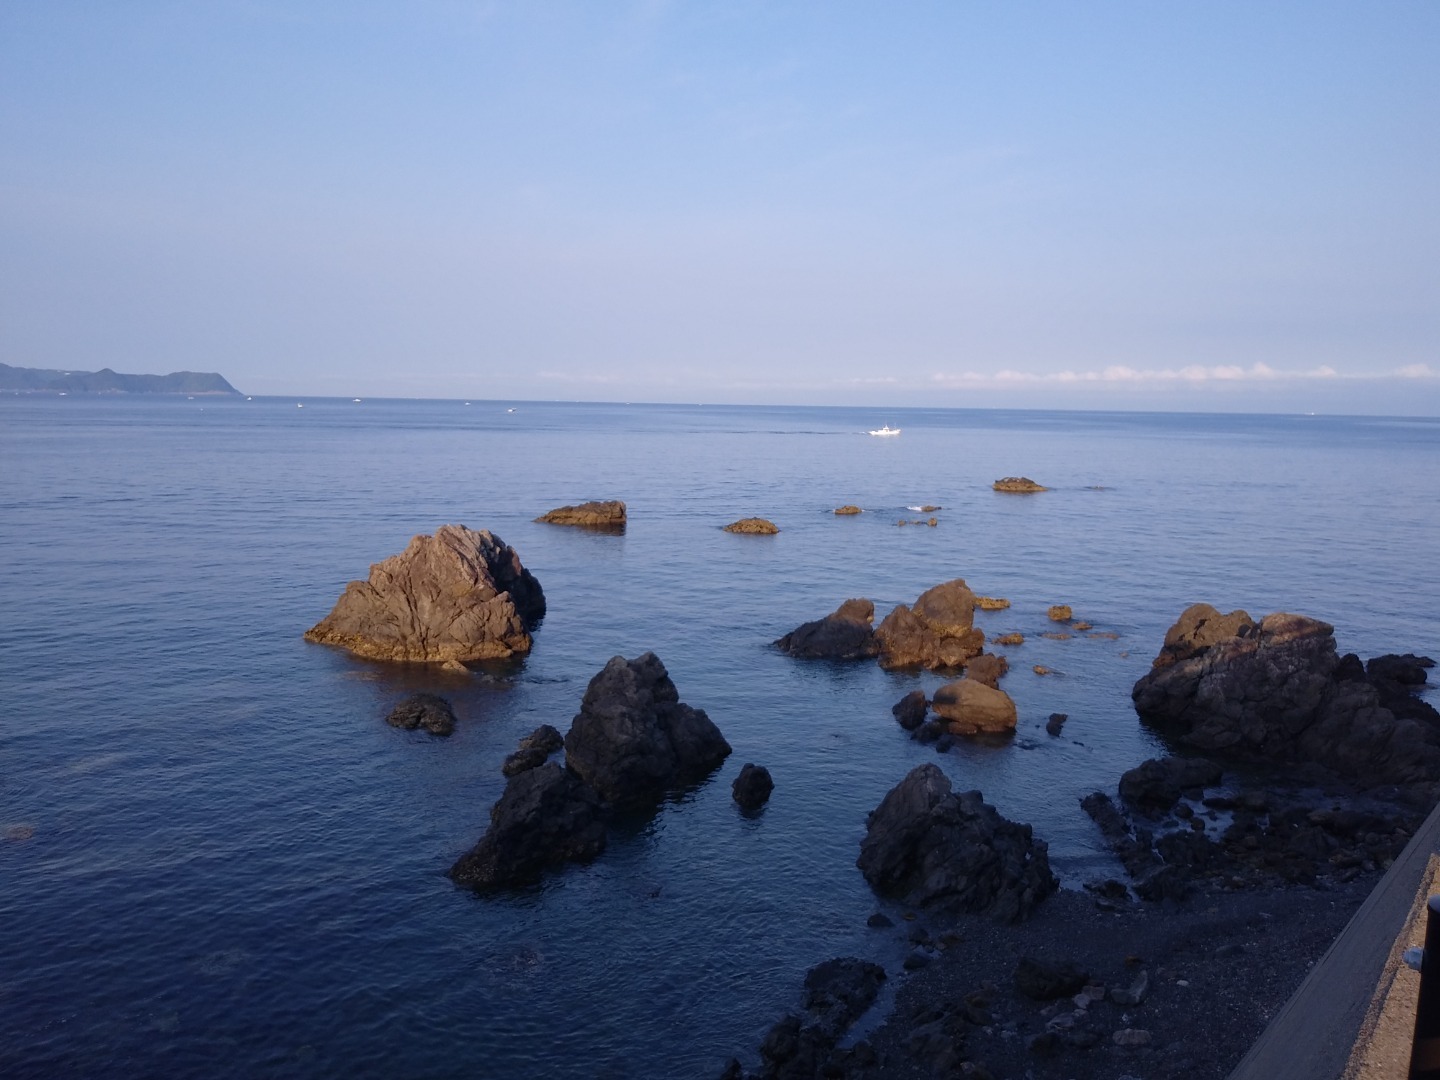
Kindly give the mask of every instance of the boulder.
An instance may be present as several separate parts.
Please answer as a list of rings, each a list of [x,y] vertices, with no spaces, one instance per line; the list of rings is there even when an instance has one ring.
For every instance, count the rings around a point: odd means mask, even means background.
[[[1013,977],[1016,988],[1021,994],[1035,1001],[1051,1001],[1077,994],[1089,981],[1089,974],[1072,961],[1048,961],[1022,955],[1016,967]]]
[[[928,702],[923,690],[915,690],[908,693],[892,707],[892,714],[905,730],[914,732],[924,722],[928,711]]]
[[[386,717],[386,722],[392,726],[412,730],[420,728],[434,735],[447,736],[453,733],[456,723],[456,717],[450,704],[446,699],[428,693],[420,693],[411,696],[398,703]]]
[[[882,666],[889,668],[918,667],[933,669],[958,669],[984,649],[984,634],[973,627],[974,595],[961,578],[930,588],[921,595],[913,606],[897,605],[875,631]]]
[[[751,517],[738,520],[723,527],[723,531],[736,534],[767,535],[777,534],[780,530],[774,523],[762,518]]]
[[[985,733],[1008,733],[1016,730],[1017,712],[1014,702],[1005,692],[967,677],[944,685],[936,691],[931,702],[932,710],[946,722],[946,728],[951,734],[966,735]]]
[[[432,535],[416,535],[403,552],[371,566],[368,581],[351,581],[329,615],[304,634],[306,640],[343,647],[362,657],[377,660],[439,662],[501,658],[528,652],[532,645],[530,632],[545,614],[545,601],[539,582],[523,567],[516,552],[487,530],[474,531],[459,525],[444,525]]]
[[[547,868],[569,861],[589,861],[605,848],[606,834],[600,798],[572,772],[552,762],[521,772],[510,779],[500,800],[491,809],[491,826],[477,845],[453,865],[448,874],[459,884],[476,888],[520,886],[536,882]]]
[[[1202,789],[1218,784],[1222,777],[1222,768],[1217,764],[1204,758],[1182,757],[1167,757],[1162,759],[1150,759],[1123,774],[1119,783],[1119,793],[1127,803],[1146,813],[1162,813],[1170,811],[1186,792],[1192,792],[1198,796]]]
[[[1136,682],[1131,695],[1140,718],[1165,730],[1202,753],[1273,762],[1313,761],[1363,785],[1432,783],[1440,777],[1440,717],[1430,705],[1389,674],[1403,668],[1408,678],[1425,671],[1420,665],[1395,665],[1382,657],[1373,678],[1354,657],[1338,658],[1331,625],[1302,615],[1276,613],[1254,622],[1242,610],[1223,616],[1207,605],[1194,605],[1171,628],[1150,672]]]
[[[519,742],[517,751],[508,756],[502,765],[502,773],[508,777],[543,764],[550,755],[563,748],[563,738],[557,729],[550,725],[542,725],[529,735],[522,738]]]
[[[981,653],[968,661],[965,667],[965,677],[998,690],[999,680],[1008,672],[1009,664],[1005,657],[993,654]]]
[[[1026,477],[1005,477],[994,482],[993,489],[997,492],[1026,494],[1047,491],[1045,487]]]
[[[1047,608],[1047,617],[1052,621],[1062,622],[1069,621],[1073,618],[1072,608],[1068,605],[1052,605]]]
[[[861,508],[852,504],[848,504],[837,508],[832,512],[838,516],[851,516],[860,514],[863,512]]]
[[[860,598],[847,600],[833,613],[821,619],[805,623],[773,644],[791,656],[847,660],[874,657],[879,651],[872,626],[874,611],[873,602]]]
[[[981,913],[1009,923],[1024,918],[1034,906],[1059,887],[1049,868],[1047,845],[1033,838],[1030,826],[1007,821],[975,791],[955,794],[945,774],[932,763],[913,769],[869,816],[857,866],[878,894],[895,896],[907,903],[936,910]]]
[[[1064,725],[1068,719],[1068,714],[1058,712],[1050,714],[1046,724],[1046,730],[1049,735],[1056,737],[1060,735]]]
[[[608,501],[590,501],[577,505],[560,507],[534,519],[538,522],[608,531],[624,531],[627,521],[627,510],[624,501],[612,500]]]
[[[886,977],[885,968],[875,963],[852,957],[843,957],[822,962],[808,971],[804,981],[804,1003],[806,1010],[816,1016],[823,1028],[838,1035],[845,1031],[873,1004]]]
[[[658,803],[668,791],[703,778],[723,761],[732,749],[703,710],[695,709],[679,701],[678,693],[663,664],[652,652],[630,661],[617,655],[592,679],[564,741],[568,767],[612,804],[634,806]]]
[[[736,803],[744,810],[753,812],[761,808],[768,800],[774,788],[773,778],[765,767],[747,763],[742,768],[732,785],[732,794]]]

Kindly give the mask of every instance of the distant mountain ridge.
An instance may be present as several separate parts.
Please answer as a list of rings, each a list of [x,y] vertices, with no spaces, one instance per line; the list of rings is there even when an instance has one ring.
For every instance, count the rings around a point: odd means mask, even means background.
[[[108,367],[92,372],[23,368],[0,363],[0,391],[15,391],[37,393],[239,395],[238,391],[220,374],[184,371],[162,375],[117,373]]]

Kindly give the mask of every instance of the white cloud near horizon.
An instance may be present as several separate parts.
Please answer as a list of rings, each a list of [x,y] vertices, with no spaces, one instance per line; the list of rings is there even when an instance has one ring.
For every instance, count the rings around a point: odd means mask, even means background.
[[[1259,382],[1270,383],[1307,380],[1380,379],[1440,379],[1440,374],[1425,364],[1412,364],[1384,373],[1343,374],[1328,364],[1306,370],[1277,369],[1263,363],[1256,363],[1247,368],[1237,365],[1188,365],[1182,368],[1141,369],[1123,365],[1111,365],[1099,370],[1079,371],[1034,372],[1005,369],[991,373],[968,371],[956,373],[938,372],[931,377],[936,385],[971,388],[989,386],[1011,388],[1028,384],[1178,384]]]

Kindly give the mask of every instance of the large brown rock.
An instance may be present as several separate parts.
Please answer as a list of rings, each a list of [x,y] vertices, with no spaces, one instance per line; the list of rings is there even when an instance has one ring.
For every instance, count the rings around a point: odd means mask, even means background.
[[[1022,494],[1035,493],[1046,491],[1045,487],[1026,477],[1006,477],[993,482],[993,490],[1003,493],[1018,493]]]
[[[536,522],[579,527],[609,531],[623,531],[627,522],[627,511],[624,501],[613,500],[609,501],[589,501],[577,505],[560,507],[536,518]]]
[[[723,527],[723,531],[738,534],[761,535],[772,535],[781,531],[774,523],[766,519],[752,517],[738,520]]]
[[[1006,657],[995,654],[982,653],[968,660],[965,669],[965,677],[976,681],[992,688],[998,689],[1000,679],[1008,672],[1009,664]]]
[[[551,762],[518,773],[510,779],[500,800],[491,808],[491,826],[476,846],[453,865],[448,874],[459,884],[477,888],[522,886],[538,880],[547,868],[571,861],[585,862],[599,855],[607,843],[602,803],[596,794],[571,771]]]
[[[931,702],[931,709],[946,722],[947,729],[953,734],[1007,733],[1015,731],[1017,720],[1017,711],[1013,700],[1003,691],[967,677],[947,684],[936,691]]]
[[[306,640],[343,647],[358,655],[375,660],[438,662],[501,658],[528,652],[533,643],[529,632],[545,614],[545,600],[539,583],[521,563],[515,551],[487,530],[474,531],[460,525],[443,525],[432,535],[415,536],[403,552],[371,566],[368,581],[351,581],[329,615],[304,634]]]
[[[668,791],[703,778],[723,761],[732,749],[705,713],[679,701],[677,689],[657,655],[646,653],[632,661],[617,655],[592,679],[565,740],[567,766],[605,799],[617,805],[643,805],[658,803]]]
[[[805,623],[776,641],[775,646],[791,656],[847,660],[874,657],[880,649],[873,632],[874,604],[866,598],[848,599],[834,612],[824,618]]]
[[[924,764],[911,771],[870,814],[857,865],[874,890],[917,906],[946,911],[983,913],[1008,923],[1024,918],[1034,906],[1059,887],[1049,868],[1047,844],[1034,838],[1030,826],[1007,821],[975,791],[954,794],[949,780],[935,764]]]
[[[984,649],[984,633],[972,627],[976,599],[962,578],[932,587],[921,595],[913,606],[897,605],[875,631],[882,666],[890,668],[919,667],[930,669],[958,669]]]
[[[1131,695],[1140,718],[1167,730],[1191,748],[1210,754],[1278,762],[1313,761],[1364,785],[1440,782],[1440,718],[1428,704],[1382,676],[1372,679],[1355,657],[1339,658],[1330,624],[1288,612],[1272,614],[1255,623],[1242,611],[1223,616],[1207,605],[1194,605],[1171,628],[1150,672],[1136,682]]]

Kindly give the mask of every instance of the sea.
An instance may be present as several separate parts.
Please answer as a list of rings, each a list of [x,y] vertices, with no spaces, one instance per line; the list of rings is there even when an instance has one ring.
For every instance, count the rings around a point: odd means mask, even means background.
[[[874,896],[854,865],[869,812],[909,770],[928,761],[1045,840],[1064,888],[1118,873],[1078,801],[1165,748],[1136,721],[1129,691],[1186,605],[1302,613],[1334,623],[1341,651],[1440,653],[1435,574],[1440,562],[1440,420],[1360,417],[265,398],[85,398],[0,397],[0,1074],[9,1077],[709,1077],[733,1054],[753,1066],[763,1032],[799,1001],[804,971],[830,956],[875,958],[900,979],[905,908]],[[445,870],[483,834],[516,741],[544,722],[566,730],[590,679],[612,656],[659,655],[685,701],[708,712],[735,750],[714,776],[616,833],[603,856],[523,890],[486,896],[455,887]],[[540,580],[549,605],[531,655],[461,676],[368,662],[301,637],[371,565],[446,522],[493,530]],[[1019,707],[1016,737],[937,751],[909,739],[889,710],[909,690],[938,688],[940,676],[782,656],[773,640],[851,597],[871,597],[880,615],[953,577],[1012,606],[976,617],[988,635],[1020,631],[1003,686]],[[460,721],[450,739],[387,727],[390,706],[416,690],[449,697]],[[606,536],[532,521],[555,506],[614,497],[629,504],[628,531]],[[746,761],[769,768],[775,794],[757,817],[738,812],[730,784]],[[746,515],[774,520],[777,536],[730,535],[721,526]],[[1050,488],[1031,497],[995,493],[993,480],[1023,474]],[[1081,632],[1048,620],[1052,604],[1070,604]],[[868,929],[874,911],[888,912],[902,929]],[[1069,716],[1058,738],[1044,729],[1055,712]]]

